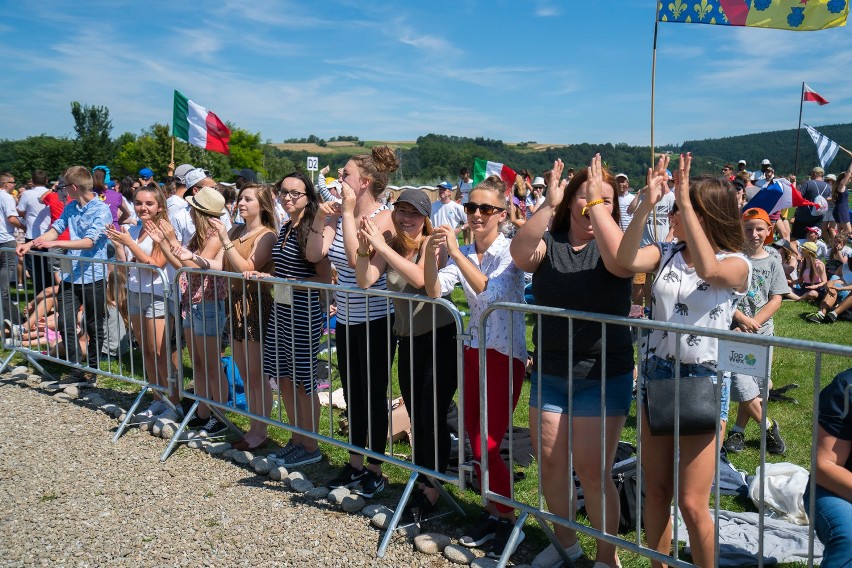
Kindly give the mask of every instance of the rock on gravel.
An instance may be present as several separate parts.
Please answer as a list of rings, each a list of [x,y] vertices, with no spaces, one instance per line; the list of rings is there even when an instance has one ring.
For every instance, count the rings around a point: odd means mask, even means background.
[[[445,535],[437,533],[425,533],[414,538],[414,547],[420,552],[427,554],[440,554],[451,542],[450,538]]]
[[[246,465],[250,463],[254,459],[254,455],[248,451],[235,451],[232,456],[233,461],[241,465]]]
[[[489,558],[482,557],[484,558],[478,558],[472,561],[469,565],[473,568],[496,568],[498,565],[498,560]]]
[[[273,465],[268,459],[261,457],[256,457],[250,462],[250,466],[254,469],[255,473],[262,475],[267,475],[272,469]]]
[[[80,389],[76,386],[71,385],[65,388],[63,392],[64,392],[73,398],[78,398],[80,394]]]
[[[386,529],[388,526],[392,517],[392,512],[388,511],[381,511],[372,516],[370,521],[373,526],[380,529]]]
[[[284,467],[276,467],[270,470],[269,475],[270,479],[277,481],[280,481],[284,479],[288,476],[288,470]]]
[[[372,503],[364,507],[361,512],[366,516],[370,518],[374,517],[377,514],[383,512],[392,515],[392,511],[389,508],[382,504],[376,503]]]
[[[345,497],[349,496],[351,492],[350,492],[348,488],[343,487],[339,487],[334,489],[329,492],[327,499],[330,503],[336,505],[340,505]]]
[[[56,393],[53,397],[57,402],[64,403],[68,403],[72,401],[74,397],[72,397],[63,391],[63,392]]]
[[[304,494],[306,498],[313,500],[318,500],[325,499],[329,493],[329,489],[326,487],[315,487]]]
[[[231,445],[226,442],[218,442],[214,443],[210,443],[204,448],[207,453],[215,456],[222,455],[226,452],[231,449]]]
[[[298,479],[290,479],[290,487],[294,492],[299,493],[305,493],[309,491],[314,488],[313,484],[310,480],[296,478]]]
[[[452,563],[466,565],[471,563],[476,557],[472,550],[464,546],[453,544],[448,544],[443,551],[443,556]]]
[[[346,512],[353,513],[361,511],[366,505],[365,499],[359,495],[353,495],[348,495],[342,499],[340,504],[342,509]]]

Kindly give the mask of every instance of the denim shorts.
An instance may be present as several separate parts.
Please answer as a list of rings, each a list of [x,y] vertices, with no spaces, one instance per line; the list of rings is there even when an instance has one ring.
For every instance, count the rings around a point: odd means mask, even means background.
[[[573,389],[569,392],[569,383],[567,377],[541,373],[533,373],[531,379],[530,406],[548,412],[569,414],[569,400],[573,401],[572,411],[574,416],[583,417],[601,417],[601,381],[596,379],[573,379]],[[633,371],[624,374],[606,378],[605,383],[606,391],[605,396],[606,416],[627,416],[633,400]],[[541,401],[538,400],[539,382],[541,386]]]
[[[224,300],[214,301],[213,300],[191,305],[187,314],[185,311],[182,323],[184,329],[191,328],[194,335],[201,336],[216,337],[221,336],[224,329],[227,314],[225,309]]]
[[[163,296],[153,295],[149,293],[128,291],[127,300],[128,315],[143,315],[146,319],[164,318],[167,311],[167,302]]]
[[[665,359],[651,355],[643,364],[643,377],[645,381],[662,380],[670,380],[675,378],[675,364],[673,360]],[[716,385],[717,372],[704,364],[698,364],[680,363],[680,378],[695,377],[711,377]],[[721,421],[727,421],[730,399],[730,388],[731,380],[730,373],[723,373],[723,382],[721,390],[721,408],[720,417]],[[643,389],[643,396],[647,395]]]
[[[836,275],[831,276],[828,286],[837,287],[842,287],[846,285],[844,280],[840,277]],[[837,291],[837,302],[838,304],[843,301],[849,296],[850,292],[849,290]]]

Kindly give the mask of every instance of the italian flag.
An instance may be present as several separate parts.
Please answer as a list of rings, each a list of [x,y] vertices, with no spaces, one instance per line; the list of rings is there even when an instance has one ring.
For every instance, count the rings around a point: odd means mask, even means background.
[[[803,84],[803,102],[815,102],[821,106],[829,103],[830,102],[814,91],[808,86],[805,84]]]
[[[214,113],[190,100],[176,89],[174,95],[173,124],[173,136],[196,146],[218,153],[229,154],[228,144],[231,132],[223,122]]]
[[[506,185],[508,193],[515,182],[517,173],[509,167],[502,163],[492,162],[487,160],[476,158],[474,166],[473,181],[474,186],[478,184],[491,175],[496,175],[500,177]]]

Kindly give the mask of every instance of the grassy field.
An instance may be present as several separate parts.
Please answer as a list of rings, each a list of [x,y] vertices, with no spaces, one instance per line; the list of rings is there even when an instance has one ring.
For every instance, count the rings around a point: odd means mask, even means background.
[[[798,400],[798,404],[770,402],[768,415],[778,421],[787,445],[787,456],[766,456],[769,462],[789,461],[810,469],[811,432],[814,385],[814,357],[809,353],[780,349],[775,351],[773,379],[775,388],[795,382],[799,387],[788,393]],[[806,323],[801,316],[814,310],[813,306],[785,301],[775,318],[777,335],[821,342],[848,345],[852,342],[852,322],[840,322],[830,326]],[[347,459],[347,451],[327,443],[322,446],[328,461],[304,468],[306,476],[318,483],[326,482]],[[759,430],[752,422],[746,432],[747,446],[744,452],[730,457],[736,468],[753,474],[759,463]],[[532,504],[537,503],[537,468],[534,460],[528,468],[515,468],[524,477],[515,484],[515,495],[520,501]],[[393,507],[409,474],[402,468],[387,466],[383,469],[391,482],[380,500]],[[519,552],[519,558],[530,558],[548,543],[535,522],[529,522],[526,529],[527,540]],[[839,372],[851,366],[851,361],[828,356],[822,359],[821,385],[825,385]],[[340,411],[330,415],[328,409],[322,409],[321,433],[343,440],[347,438],[339,429]],[[514,416],[514,425],[528,427],[529,382],[525,381],[522,395]],[[468,512],[475,513],[480,500],[477,494],[469,490],[461,492],[452,487],[452,492]],[[734,510],[756,510],[748,500],[723,497],[722,508]],[[267,448],[272,452],[278,445],[283,446],[290,437],[285,429],[269,428],[274,443]],[[99,386],[131,393],[136,389],[129,384],[109,379],[99,379]],[[622,436],[623,440],[635,442],[635,405]],[[621,558],[623,566],[644,566],[648,563],[642,558],[623,552]],[[393,448],[394,454],[407,459],[411,456],[408,443],[396,443]],[[468,309],[460,289],[456,289],[452,298],[462,312]],[[229,417],[240,427],[247,428],[248,420],[232,412]],[[129,372],[129,365],[126,361],[121,364],[114,362],[111,370]],[[463,525],[464,519],[449,517],[441,521],[453,526]],[[594,540],[581,537],[586,552],[594,551]],[[191,363],[184,357],[184,374],[191,377]],[[339,386],[339,376],[333,371],[332,389]],[[272,414],[277,418],[284,415],[277,404]],[[138,354],[133,365],[137,372],[142,369]],[[49,370],[61,372],[59,366],[49,364]],[[592,566],[583,559],[577,566]],[[528,326],[528,342],[531,348],[531,331]],[[635,534],[627,534],[626,538],[635,541]],[[735,415],[735,408],[732,404],[731,421]],[[393,390],[398,393],[398,387],[394,379]],[[396,362],[392,372],[396,376]]]

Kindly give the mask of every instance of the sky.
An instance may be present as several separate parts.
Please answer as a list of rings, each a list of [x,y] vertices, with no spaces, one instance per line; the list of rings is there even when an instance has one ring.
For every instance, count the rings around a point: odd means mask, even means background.
[[[0,0],[0,138],[17,139],[32,135],[74,136],[70,101],[109,107],[114,136],[171,121],[174,88],[228,121],[274,142],[316,134],[323,138],[350,134],[365,140],[413,140],[428,133],[557,144],[613,142],[647,146],[651,141],[651,75],[655,9],[654,0],[436,0],[376,1],[214,0],[198,2],[148,0],[144,2],[78,0],[74,2]],[[661,23],[658,30],[655,145],[797,127],[802,81],[830,101],[830,105],[805,104],[804,122],[815,125],[852,122],[852,35],[848,26],[811,33],[691,24]]]

